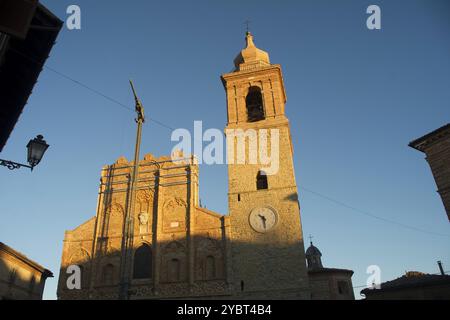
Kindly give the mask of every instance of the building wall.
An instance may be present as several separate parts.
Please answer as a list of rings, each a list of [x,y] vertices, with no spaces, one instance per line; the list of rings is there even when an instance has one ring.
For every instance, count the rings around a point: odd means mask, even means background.
[[[428,161],[438,188],[438,191],[441,197],[446,211],[450,221],[450,134],[448,134],[437,142],[431,145],[429,148],[425,149],[426,155],[426,160]]]
[[[309,273],[309,279],[311,287],[311,299],[316,300],[355,300],[352,282],[350,273],[338,272],[327,272],[321,273],[319,272]]]
[[[429,164],[441,197],[449,220],[450,222],[450,123],[410,143],[409,146],[426,154],[426,159]]]
[[[4,299],[13,300],[40,300],[42,297],[46,279],[42,272],[31,265],[25,260],[19,256],[10,253],[0,249],[0,300]]]

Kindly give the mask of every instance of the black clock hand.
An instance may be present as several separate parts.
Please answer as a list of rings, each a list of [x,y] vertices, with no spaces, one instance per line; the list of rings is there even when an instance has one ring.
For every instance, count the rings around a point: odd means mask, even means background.
[[[266,229],[266,217],[260,214],[259,215],[259,216],[261,219],[262,220],[264,229]]]

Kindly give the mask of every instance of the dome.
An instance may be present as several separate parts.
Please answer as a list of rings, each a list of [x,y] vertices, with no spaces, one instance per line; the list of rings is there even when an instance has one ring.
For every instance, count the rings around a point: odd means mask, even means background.
[[[306,253],[305,253],[307,257],[310,256],[317,256],[321,257],[322,255],[319,249],[312,244],[312,241],[310,245],[310,246],[306,251]]]
[[[323,269],[321,258],[322,255],[319,249],[313,245],[311,241],[310,246],[306,251],[305,254],[307,262],[308,270],[314,270]]]
[[[234,65],[235,63],[236,70],[243,70],[254,67],[263,66],[269,66],[270,64],[269,54],[266,52],[257,48],[254,43],[252,34],[248,31],[246,34],[246,41],[247,45],[246,48],[241,51],[234,60]]]

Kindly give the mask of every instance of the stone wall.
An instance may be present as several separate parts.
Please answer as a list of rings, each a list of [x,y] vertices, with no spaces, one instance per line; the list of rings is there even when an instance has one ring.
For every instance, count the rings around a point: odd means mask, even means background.
[[[311,299],[316,300],[355,300],[352,281],[351,279],[353,272],[349,272],[349,270],[331,269],[324,268],[323,271],[318,270],[309,273],[309,279],[311,287]]]

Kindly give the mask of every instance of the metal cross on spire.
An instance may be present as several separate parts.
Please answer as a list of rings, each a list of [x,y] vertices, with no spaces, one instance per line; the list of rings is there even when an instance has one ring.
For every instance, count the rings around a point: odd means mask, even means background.
[[[250,20],[246,20],[244,23],[246,26],[246,33],[249,33],[250,31],[250,25],[251,21]]]
[[[311,245],[312,243],[313,236],[311,236],[310,234],[309,238]]]

